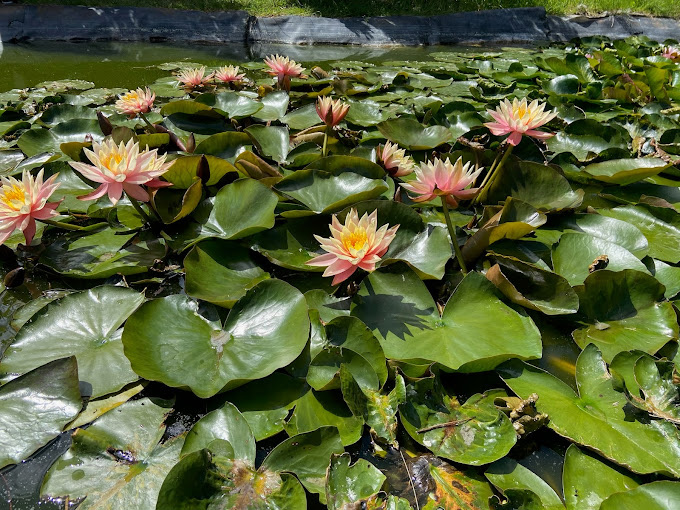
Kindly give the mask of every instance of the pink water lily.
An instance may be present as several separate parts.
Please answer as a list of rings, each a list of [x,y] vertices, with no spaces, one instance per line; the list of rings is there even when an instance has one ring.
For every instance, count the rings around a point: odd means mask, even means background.
[[[389,174],[394,177],[400,177],[412,173],[414,169],[415,163],[412,158],[406,155],[404,149],[400,149],[398,145],[387,141],[384,146],[378,146],[376,153],[376,157],[378,161]]]
[[[27,245],[30,245],[36,232],[36,220],[46,220],[59,214],[55,211],[59,203],[48,203],[47,200],[60,185],[60,183],[55,183],[58,174],[53,175],[43,182],[43,170],[41,169],[35,179],[28,170],[24,170],[21,182],[12,177],[2,177],[0,191],[0,244],[4,243],[11,234],[17,229],[22,229]]]
[[[347,215],[343,226],[334,214],[330,226],[332,237],[324,238],[314,235],[321,246],[327,253],[314,258],[306,263],[312,266],[327,267],[322,276],[334,276],[332,284],[336,285],[347,279],[359,268],[369,272],[374,271],[376,265],[387,251],[396,234],[399,225],[392,226],[384,225],[378,228],[377,223],[377,211],[373,211],[370,215],[366,213],[359,219],[357,210],[353,208]]]
[[[470,168],[470,161],[464,165],[460,156],[453,165],[447,157],[446,161],[437,158],[432,162],[422,162],[415,170],[415,179],[400,185],[406,190],[413,201],[418,202],[430,201],[439,196],[445,197],[446,203],[455,209],[458,205],[458,200],[473,199],[480,189],[470,187],[481,172],[482,168],[475,170]]]
[[[118,112],[133,117],[137,115],[149,112],[152,107],[156,97],[156,95],[148,87],[144,89],[139,88],[135,90],[131,90],[119,97],[115,104],[115,106]]]
[[[213,74],[215,80],[224,83],[229,83],[242,81],[245,77],[245,74],[239,74],[239,66],[231,66],[224,66],[217,69]]]
[[[93,165],[77,162],[68,162],[72,167],[88,179],[101,184],[94,192],[77,198],[84,200],[91,200],[96,199],[106,194],[114,205],[118,202],[124,190],[130,197],[140,201],[149,201],[148,193],[141,185],[145,185],[149,188],[170,187],[171,183],[157,179],[171,167],[174,162],[165,163],[166,155],[158,156],[157,149],[140,151],[138,142],[131,140],[126,144],[122,142],[117,146],[113,140],[109,139],[100,144],[95,142],[92,150],[84,149],[85,154]]]
[[[495,122],[485,123],[492,133],[497,136],[510,135],[507,140],[513,146],[518,145],[524,135],[539,139],[547,139],[555,134],[542,131],[535,129],[545,124],[557,116],[557,111],[545,111],[546,104],[535,100],[528,104],[526,97],[519,101],[516,97],[512,103],[506,99],[497,107],[496,111],[486,110],[494,118]]]
[[[287,57],[285,57],[278,55],[272,55],[264,59],[264,63],[270,68],[264,72],[277,77],[279,87],[283,87],[289,90],[290,88],[290,79],[293,77],[306,77],[303,73],[304,69],[303,67]]]
[[[334,100],[330,97],[317,97],[316,110],[319,117],[327,126],[332,127],[337,126],[345,117],[349,111],[350,105],[344,103],[340,100]]]
[[[680,60],[680,48],[679,48],[672,46],[667,46],[663,48],[662,56],[669,59],[676,61],[676,60]]]
[[[176,77],[177,81],[183,85],[186,89],[192,89],[202,87],[209,83],[212,78],[212,73],[206,76],[205,73],[205,67],[182,70]]]

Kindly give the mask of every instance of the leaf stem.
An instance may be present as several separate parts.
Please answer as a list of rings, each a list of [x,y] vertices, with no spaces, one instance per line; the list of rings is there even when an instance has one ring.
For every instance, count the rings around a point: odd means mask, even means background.
[[[41,220],[37,220],[43,223],[49,225],[68,230],[77,231],[91,231],[101,227],[108,224],[102,222],[87,226],[82,226],[71,224],[49,219],[43,219]]]
[[[505,151],[502,158],[499,163],[494,168],[493,164],[492,167],[482,183],[480,191],[477,196],[472,203],[474,205],[486,196],[488,189],[492,183],[500,168],[502,168],[507,159],[513,151],[514,146],[510,143]]]
[[[468,273],[460,248],[458,244],[454,226],[453,225],[450,216],[448,205],[446,202],[446,197],[442,195],[441,200],[444,214],[447,226],[452,243],[453,247],[453,252],[463,273],[466,274]]]
[[[437,424],[420,429],[415,432],[422,434],[434,430],[442,428],[446,428],[461,425],[470,421],[474,418],[467,418],[460,420],[454,420],[449,422]]]

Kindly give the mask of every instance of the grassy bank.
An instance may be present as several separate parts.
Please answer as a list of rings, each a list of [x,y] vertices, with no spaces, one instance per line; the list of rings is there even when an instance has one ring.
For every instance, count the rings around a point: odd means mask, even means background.
[[[128,6],[165,7],[186,9],[217,10],[242,9],[259,16],[267,16],[287,14],[308,15],[318,15],[332,17],[390,15],[426,15],[499,8],[544,6],[550,14],[583,14],[596,15],[604,12],[639,13],[657,16],[680,17],[676,0],[409,0],[237,0],[44,0],[23,0],[28,4],[50,4],[104,6]]]

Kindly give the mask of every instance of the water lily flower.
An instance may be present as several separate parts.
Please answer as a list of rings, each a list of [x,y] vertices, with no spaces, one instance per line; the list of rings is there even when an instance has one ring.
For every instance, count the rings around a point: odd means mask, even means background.
[[[478,192],[480,188],[469,188],[483,169],[475,170],[470,169],[470,161],[464,165],[460,156],[453,165],[449,159],[443,161],[437,157],[433,162],[422,162],[419,167],[415,168],[416,179],[400,185],[407,190],[412,200],[416,202],[424,202],[429,201],[439,196],[444,197],[448,205],[454,208],[458,207],[458,200],[472,199]]]
[[[316,111],[321,120],[329,127],[333,127],[337,125],[342,121],[349,111],[350,105],[344,103],[340,100],[334,100],[330,97],[318,97],[316,104]]]
[[[0,244],[4,243],[11,234],[17,229],[22,229],[27,245],[31,244],[36,231],[36,225],[35,220],[46,220],[59,214],[55,211],[59,203],[48,203],[47,200],[61,184],[54,182],[58,174],[53,175],[43,182],[43,168],[35,178],[28,171],[24,169],[21,182],[12,177],[2,177],[0,191]]]
[[[156,96],[148,87],[144,89],[139,88],[135,90],[131,90],[119,97],[115,104],[117,111],[132,117],[149,112],[155,100]]]
[[[95,142],[92,150],[83,149],[93,166],[80,162],[68,162],[72,167],[86,178],[101,184],[94,192],[77,198],[84,200],[91,200],[96,199],[106,194],[114,205],[118,202],[124,190],[130,197],[140,201],[149,201],[148,192],[140,185],[145,185],[150,188],[169,187],[171,183],[156,179],[169,169],[175,161],[165,163],[166,155],[158,156],[157,149],[140,151],[138,142],[131,140],[126,144],[122,142],[117,146],[113,140],[109,139],[100,144]]]
[[[280,88],[282,86],[289,90],[290,86],[290,78],[295,77],[307,77],[301,73],[303,73],[304,69],[303,67],[287,57],[285,57],[278,55],[272,55],[264,59],[264,63],[270,68],[266,72],[271,75],[277,77],[279,86]]]
[[[555,134],[536,130],[539,127],[545,124],[557,116],[557,111],[545,111],[546,104],[535,100],[528,104],[526,97],[519,101],[516,97],[512,103],[506,99],[497,107],[496,111],[486,110],[494,118],[495,122],[484,123],[496,137],[509,134],[508,143],[514,146],[518,145],[523,135],[541,139],[546,139],[551,137]]]
[[[327,267],[322,276],[333,276],[332,286],[338,284],[350,277],[359,268],[370,272],[375,270],[375,266],[387,251],[396,234],[399,224],[388,228],[388,224],[377,228],[377,211],[373,211],[370,215],[366,213],[359,219],[357,210],[352,208],[346,217],[344,225],[339,222],[336,215],[333,215],[330,229],[332,236],[328,238],[324,238],[314,235],[321,246],[327,253],[314,258],[306,263],[312,266]]]
[[[379,145],[376,152],[377,159],[391,176],[396,177],[400,177],[412,173],[414,169],[415,163],[410,157],[406,155],[404,149],[400,149],[398,145],[387,141],[384,146]]]
[[[246,74],[239,74],[239,66],[234,66],[230,65],[221,67],[216,70],[213,75],[215,80],[225,83],[239,82],[243,80]]]
[[[674,60],[680,60],[680,48],[679,48],[672,46],[667,46],[663,48],[662,56],[669,59]]]
[[[192,89],[202,87],[209,83],[212,78],[212,73],[206,76],[205,73],[205,67],[182,70],[176,77],[177,81],[183,85],[186,89]]]

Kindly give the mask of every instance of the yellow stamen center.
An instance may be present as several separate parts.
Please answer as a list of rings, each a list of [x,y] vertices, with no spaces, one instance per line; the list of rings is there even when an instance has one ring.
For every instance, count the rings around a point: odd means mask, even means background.
[[[513,112],[514,116],[520,120],[527,122],[527,123],[532,121],[536,113],[534,110],[529,108],[528,105],[524,106],[525,105],[520,105],[513,108]],[[524,118],[526,115],[526,119]]]
[[[2,187],[2,194],[0,198],[6,206],[13,210],[18,211],[26,202],[26,197],[24,188],[19,185],[14,185],[8,186],[6,185]]]
[[[344,234],[343,234],[342,238],[342,242],[345,247],[351,252],[356,252],[364,248],[367,242],[367,237],[365,229],[358,229],[353,232]]]
[[[101,164],[110,171],[114,173],[120,173],[118,167],[124,157],[121,153],[111,153],[100,158]],[[112,159],[115,164],[112,169]]]

